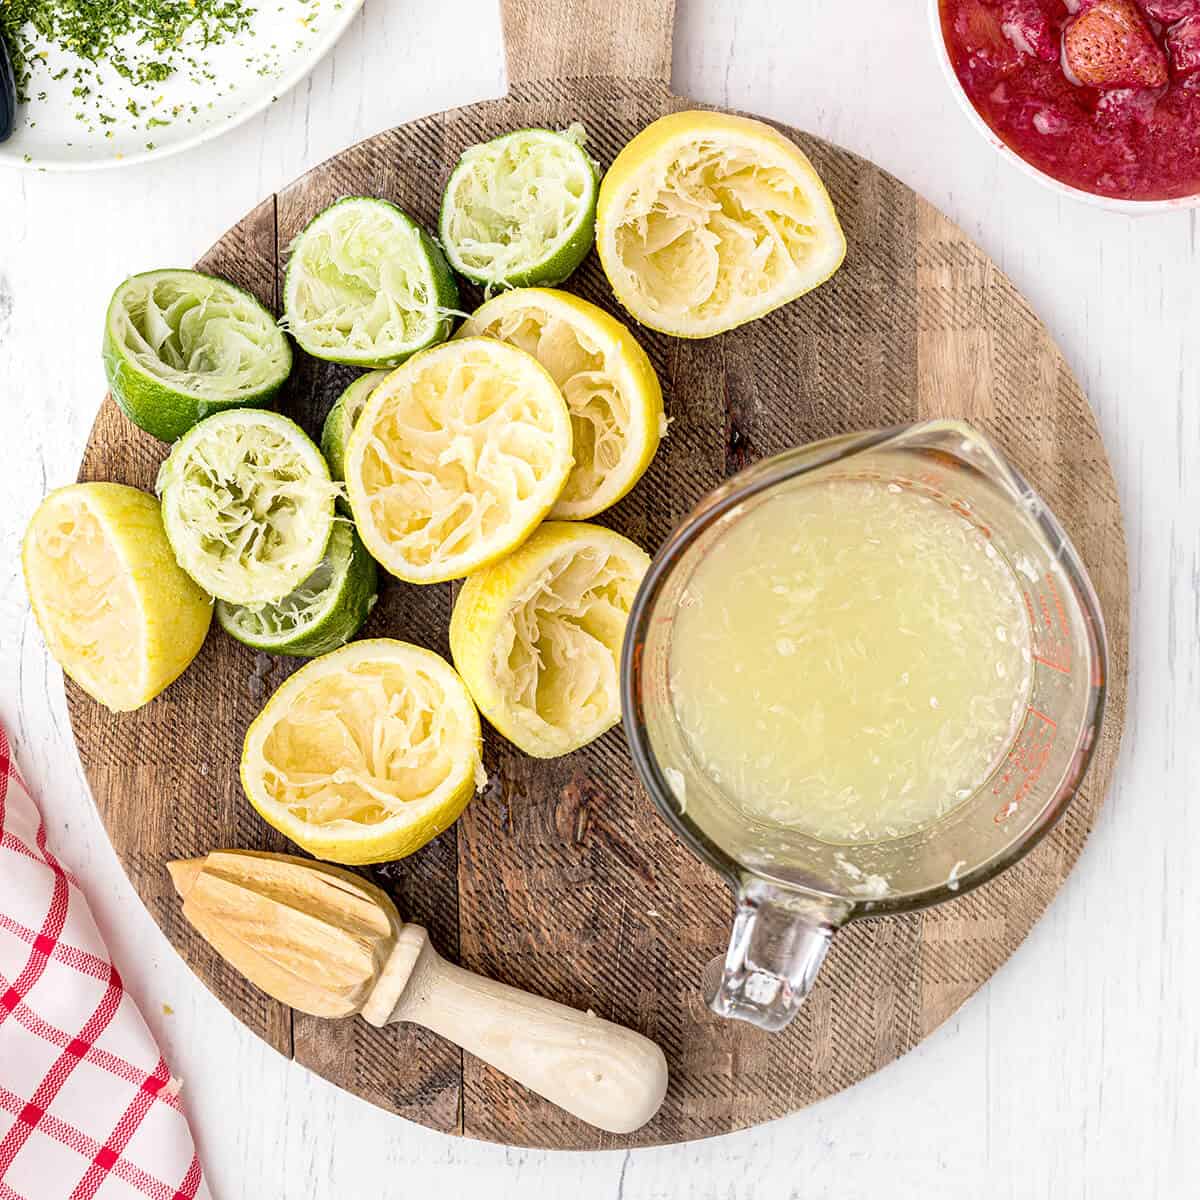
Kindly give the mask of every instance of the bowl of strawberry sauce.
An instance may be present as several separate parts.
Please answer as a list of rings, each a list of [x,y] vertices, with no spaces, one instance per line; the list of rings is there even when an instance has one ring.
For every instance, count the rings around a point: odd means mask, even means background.
[[[995,146],[1032,174],[1061,191],[1128,212],[1200,205],[1200,0],[931,0],[931,14],[943,64],[966,112]]]

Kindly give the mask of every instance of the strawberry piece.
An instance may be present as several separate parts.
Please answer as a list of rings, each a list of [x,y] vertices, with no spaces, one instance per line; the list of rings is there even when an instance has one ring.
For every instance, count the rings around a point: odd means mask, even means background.
[[[1200,75],[1200,15],[1186,17],[1170,28],[1166,36],[1168,52],[1174,76],[1181,79]]]
[[[1141,6],[1150,17],[1165,24],[1170,24],[1193,15],[1200,15],[1200,0],[1140,0]]]
[[[1019,52],[1049,62],[1057,60],[1060,52],[1059,40],[1055,35],[1049,18],[1039,0],[1004,0],[1001,9],[1001,29],[1003,33]]]
[[[1063,64],[1069,78],[1082,85],[1099,88],[1155,88],[1168,83],[1168,69],[1166,56],[1133,0],[1095,0],[1069,23],[1063,35]]]

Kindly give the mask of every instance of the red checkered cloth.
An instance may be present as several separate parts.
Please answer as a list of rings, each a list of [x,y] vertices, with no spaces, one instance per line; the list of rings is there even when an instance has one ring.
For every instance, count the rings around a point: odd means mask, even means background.
[[[45,823],[12,761],[6,734],[0,727],[0,1200],[211,1200],[178,1097],[179,1088],[137,1008],[126,994],[80,889],[47,847]]]

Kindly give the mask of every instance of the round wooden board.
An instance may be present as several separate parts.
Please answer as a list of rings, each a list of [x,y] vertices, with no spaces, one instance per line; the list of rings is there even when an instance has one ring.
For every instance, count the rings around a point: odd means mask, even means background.
[[[260,820],[240,793],[237,766],[243,732],[265,698],[299,663],[257,656],[215,630],[191,669],[159,699],[135,714],[112,716],[68,683],[71,717],[81,758],[116,849],[147,908],[197,974],[259,1036],[345,1089],[428,1127],[508,1144],[575,1149],[677,1142],[731,1131],[786,1114],[849,1086],[913,1047],[973,993],[1017,947],[1064,881],[1092,826],[1114,768],[1124,713],[1128,626],[1126,554],[1116,487],[1089,405],[1042,324],[988,257],[910,189],[868,162],[798,130],[783,128],[810,154],[831,192],[850,241],[846,265],[828,285],[745,329],[691,343],[640,331],[663,384],[672,430],[646,477],[604,520],[653,552],[707,490],[754,459],[840,432],[943,415],[963,416],[991,434],[1040,490],[1069,531],[1094,577],[1107,620],[1112,663],[1105,731],[1084,790],[1039,850],[992,884],[927,913],[857,923],[839,937],[812,997],[790,1029],[772,1036],[709,1014],[698,990],[702,965],[724,948],[732,907],[724,884],[676,843],[636,780],[620,729],[560,761],[531,761],[490,733],[484,751],[491,783],[453,828],[412,858],[369,871],[410,919],[427,925],[441,950],[466,966],[642,1030],[662,1045],[672,1070],[668,1098],[656,1120],[627,1138],[594,1131],[422,1029],[310,1018],[269,1000],[225,965],[183,921],[163,863],[226,847],[295,850]],[[205,254],[199,265],[247,287],[277,311],[285,248],[310,217],[335,198],[354,192],[390,198],[432,228],[447,171],[466,145],[516,127],[587,121],[590,149],[606,166],[635,131],[665,112],[687,106],[668,92],[670,4],[625,0],[617,15],[603,0],[504,0],[511,87],[509,96],[413,122],[349,149],[261,204]],[[116,480],[150,489],[166,447],[137,430],[106,400],[86,451],[79,478]],[[452,589],[388,584],[365,632],[409,639],[446,654]],[[300,356],[281,407],[313,432],[352,372]],[[567,285],[621,317],[594,255]],[[571,35],[587,44],[571,57]]]

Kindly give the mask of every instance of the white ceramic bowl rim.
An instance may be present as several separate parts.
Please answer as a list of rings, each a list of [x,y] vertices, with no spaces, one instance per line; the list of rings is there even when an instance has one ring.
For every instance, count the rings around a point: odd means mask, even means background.
[[[1104,209],[1129,215],[1145,215],[1200,207],[1200,193],[1192,196],[1160,200],[1132,200],[1103,196],[1066,184],[1032,164],[1005,143],[986,122],[967,95],[953,67],[943,33],[940,12],[940,0],[929,0],[928,9],[935,49],[946,80],[961,109],[974,127],[1001,156],[1026,174],[1057,193]]]
[[[0,145],[0,166],[47,172],[77,173],[90,171],[118,169],[167,158],[214,139],[243,124],[269,107],[312,72],[340,38],[363,6],[364,0],[343,0],[334,19],[312,42],[306,55],[300,57],[293,67],[278,78],[273,87],[222,122],[206,125],[190,135],[157,148],[123,155],[89,158],[39,156],[29,162],[14,149],[14,144]]]

